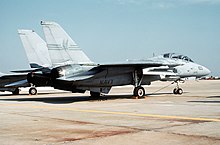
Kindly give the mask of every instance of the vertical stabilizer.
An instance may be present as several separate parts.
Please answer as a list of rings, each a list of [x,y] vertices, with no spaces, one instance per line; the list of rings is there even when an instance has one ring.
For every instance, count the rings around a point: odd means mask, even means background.
[[[32,68],[48,67],[52,66],[52,64],[49,55],[48,49],[46,45],[46,43],[37,33],[32,30],[18,30],[18,33],[21,39],[23,46],[24,47],[31,67]]]
[[[55,22],[51,22],[41,21],[41,25],[42,25],[48,48],[51,60],[53,64],[53,65],[57,65],[74,64],[88,64],[92,63],[91,61],[78,45],[74,42],[71,38],[63,29],[60,25]]]

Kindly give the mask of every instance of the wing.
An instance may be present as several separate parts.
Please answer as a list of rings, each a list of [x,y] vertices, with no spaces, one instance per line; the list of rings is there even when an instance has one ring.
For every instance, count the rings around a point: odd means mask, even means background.
[[[85,71],[78,73],[74,73],[67,75],[57,78],[57,79],[61,80],[70,81],[79,81],[96,77],[102,73],[102,72],[107,71],[109,75],[115,75],[128,73],[132,73],[136,70],[141,70],[153,68],[155,69],[158,68],[158,69],[163,66],[167,68],[172,67],[178,65],[176,64],[169,64],[158,62],[125,62],[123,63],[99,64],[95,66],[86,66],[90,69],[84,69]],[[69,70],[63,70],[63,72],[67,72]],[[87,67],[84,65],[80,67]]]
[[[116,68],[117,67],[128,67],[138,69],[148,69],[146,68],[151,69],[168,69],[179,65],[183,65],[182,64],[174,62],[169,62],[169,63],[161,61],[141,61],[137,62],[126,62],[118,63],[104,64],[100,64],[96,67],[98,68],[93,68],[96,69],[112,67]]]

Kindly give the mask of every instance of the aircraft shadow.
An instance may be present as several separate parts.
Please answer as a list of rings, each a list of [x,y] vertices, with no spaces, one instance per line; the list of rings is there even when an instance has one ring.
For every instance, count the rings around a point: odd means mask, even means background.
[[[114,95],[111,95],[107,96],[102,96],[102,98],[100,99],[93,99],[88,96],[78,96],[62,97],[41,97],[35,98],[37,97],[21,98],[16,98],[4,99],[0,99],[0,101],[13,101],[26,102],[31,101],[36,102],[40,102],[54,104],[67,104],[76,102],[91,101],[91,102],[96,101],[104,101],[108,100],[123,99],[132,99],[132,96],[130,95],[119,95],[121,96],[117,95],[118,96]]]
[[[200,103],[220,103],[220,101],[211,101],[213,100],[209,101],[205,101],[201,100],[202,101],[189,101],[187,102]]]
[[[50,93],[40,93],[38,94],[43,95],[56,94],[64,94],[65,92],[48,92]],[[17,95],[9,94],[0,94],[0,96],[28,96],[28,94],[21,94]],[[70,92],[66,92],[67,93],[68,93]]]
[[[0,101],[13,101],[26,102],[30,101],[35,102],[40,102],[54,104],[67,104],[76,102],[91,101],[89,102],[100,101],[114,100],[119,99],[133,99],[132,94],[128,94],[124,95],[107,95],[103,96],[99,99],[93,99],[89,97],[91,96],[77,96],[59,97],[52,97],[54,96],[48,97],[41,97],[31,96],[19,98],[12,98],[4,99],[0,99]],[[146,94],[146,96],[153,97],[155,96],[153,95],[170,95],[174,93],[153,93],[151,94]],[[63,94],[63,92],[58,92],[54,93],[40,93],[40,95],[55,94]],[[10,94],[5,94],[7,95],[0,95],[1,96],[14,96]],[[22,94],[18,96],[27,96],[26,94]],[[179,94],[178,96],[180,96]]]
[[[159,95],[173,95],[173,93],[171,92],[162,92],[160,93],[152,93],[146,94],[146,96],[150,96]],[[182,95],[177,95],[179,94],[175,95],[176,96],[180,97]],[[186,94],[190,92],[185,92],[182,94]]]
[[[220,96],[207,96],[209,97],[205,97],[208,98],[220,98]]]
[[[160,95],[169,95],[174,93],[150,93],[145,95],[147,96]]]
[[[207,100],[208,101],[204,100],[199,100],[201,101],[188,101],[188,102],[201,103],[220,103],[220,100]],[[205,98],[219,98],[220,99],[220,96],[209,96],[207,97]]]

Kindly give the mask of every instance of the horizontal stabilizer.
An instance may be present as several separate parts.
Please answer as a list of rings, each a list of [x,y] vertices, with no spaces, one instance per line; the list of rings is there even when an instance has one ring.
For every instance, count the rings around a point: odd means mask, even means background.
[[[27,79],[23,80],[15,82],[14,82],[10,84],[5,85],[5,87],[12,87],[21,86],[27,83],[28,83]]]
[[[50,69],[46,67],[43,67],[34,69],[22,70],[15,70],[10,72],[17,73],[27,73],[40,71],[45,72],[49,72],[50,70]]]
[[[27,73],[39,71],[41,69],[32,69],[28,70],[16,70],[10,72],[17,73]]]

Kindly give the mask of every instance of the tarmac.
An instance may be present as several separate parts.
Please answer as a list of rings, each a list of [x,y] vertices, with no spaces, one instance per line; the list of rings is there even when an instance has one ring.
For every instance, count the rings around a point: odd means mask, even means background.
[[[220,145],[220,80],[202,80],[198,81],[187,81],[179,86],[185,91],[182,95],[175,95],[171,93],[176,84],[170,85],[170,82],[154,82],[149,86],[144,86],[146,90],[146,97],[142,99],[136,99],[132,96],[133,86],[114,87],[109,94],[104,96],[99,100],[91,100],[88,92],[84,94],[75,94],[68,92],[56,90],[49,88],[38,88],[39,93],[35,96],[28,95],[28,89],[23,89],[20,95],[13,96],[10,92],[0,93],[0,144],[5,145],[28,145],[32,144],[63,145],[132,145],[144,145],[148,144],[165,145],[170,145],[174,144],[183,145]]]

